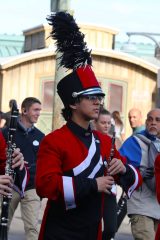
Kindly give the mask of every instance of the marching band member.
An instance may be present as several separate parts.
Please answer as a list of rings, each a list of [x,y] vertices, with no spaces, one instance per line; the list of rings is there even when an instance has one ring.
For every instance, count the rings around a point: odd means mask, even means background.
[[[56,13],[52,13],[49,18],[49,22],[53,27],[52,36],[57,42],[58,51],[62,52],[61,61],[61,65],[74,70],[58,83],[57,88],[58,93],[64,105],[62,112],[63,116],[67,122],[65,125],[47,135],[42,141],[40,145],[37,162],[36,177],[36,189],[40,197],[48,198],[47,206],[44,215],[40,233],[39,240],[76,240],[97,240],[102,238],[102,232],[100,223],[102,210],[104,193],[109,194],[115,180],[125,188],[126,193],[130,196],[134,190],[140,183],[140,178],[137,171],[131,166],[127,165],[125,159],[121,157],[117,150],[114,147],[114,157],[108,167],[108,174],[104,176],[106,169],[107,160],[110,156],[111,144],[111,138],[96,131],[91,130],[90,125],[90,121],[98,117],[101,104],[103,104],[104,94],[99,84],[91,67],[91,57],[84,41],[84,36],[80,31],[72,16],[69,13],[60,12]]]

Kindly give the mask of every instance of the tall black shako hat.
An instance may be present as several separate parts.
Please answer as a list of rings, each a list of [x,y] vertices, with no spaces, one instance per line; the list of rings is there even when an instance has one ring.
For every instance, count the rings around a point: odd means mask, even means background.
[[[57,86],[57,90],[60,97],[65,107],[73,103],[76,98],[82,95],[89,95],[93,94],[100,95],[104,96],[105,95],[102,91],[96,78],[94,73],[91,68],[92,61],[91,56],[91,51],[89,51],[84,40],[84,34],[79,31],[79,28],[74,19],[73,16],[68,13],[64,12],[56,12],[47,17],[48,22],[52,27],[51,37],[56,41],[57,52],[61,54],[59,58],[60,62],[60,66],[62,66],[68,69],[72,69],[73,71],[62,79]]]

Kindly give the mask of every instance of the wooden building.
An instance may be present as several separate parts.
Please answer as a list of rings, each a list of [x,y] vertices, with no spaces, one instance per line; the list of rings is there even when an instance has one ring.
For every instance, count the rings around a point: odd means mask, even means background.
[[[119,32],[112,29],[102,27],[86,25],[80,25],[82,32],[84,32],[88,46],[92,49],[93,65],[93,69],[106,95],[105,100],[105,107],[112,112],[112,111],[116,110],[120,111],[122,117],[126,128],[126,136],[128,136],[131,132],[128,121],[128,112],[130,108],[135,107],[140,108],[145,119],[146,114],[151,108],[156,106],[158,97],[157,92],[157,82],[158,70],[159,68],[157,64],[152,64],[137,57],[114,50],[114,45],[115,35]],[[39,98],[42,102],[43,109],[38,125],[46,134],[52,130],[52,122],[55,121],[54,128],[60,127],[63,122],[60,113],[61,104],[60,99],[56,97],[55,87],[56,59],[55,49],[53,40],[48,37],[51,30],[49,26],[40,25],[34,28],[24,31],[25,40],[24,53],[4,60],[0,59],[0,101],[2,111],[8,111],[8,103],[11,98],[15,98],[20,105],[24,97],[33,96]],[[53,115],[53,102],[58,106]]]

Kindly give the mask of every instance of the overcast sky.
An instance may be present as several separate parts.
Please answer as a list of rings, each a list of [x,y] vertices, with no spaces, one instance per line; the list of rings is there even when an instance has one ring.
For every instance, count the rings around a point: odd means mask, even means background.
[[[77,21],[83,23],[89,23],[108,27],[119,30],[120,35],[125,32],[129,31],[154,32],[160,33],[160,16],[159,12],[160,8],[160,0],[139,0],[138,2],[134,0],[70,0],[70,8],[74,11],[74,15]],[[8,33],[9,34],[21,34],[25,30],[41,24],[47,24],[46,15],[50,13],[50,0],[0,0],[0,6],[1,11],[0,18],[0,34]]]

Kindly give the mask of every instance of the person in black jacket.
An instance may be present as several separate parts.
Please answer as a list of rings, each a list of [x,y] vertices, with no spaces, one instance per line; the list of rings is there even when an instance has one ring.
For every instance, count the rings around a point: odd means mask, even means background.
[[[7,112],[3,113],[1,113],[0,125],[0,129],[1,128],[9,127],[11,116],[11,111],[13,104],[16,104],[17,106],[17,101],[15,99],[11,99],[9,102],[9,109],[11,109]]]
[[[40,115],[41,107],[41,102],[36,98],[32,97],[28,97],[22,102],[21,109],[21,115],[18,121],[16,136],[16,145],[21,151],[23,153],[24,159],[28,164],[28,168],[30,177],[23,196],[21,196],[16,190],[18,189],[13,190],[13,195],[10,206],[9,213],[9,218],[10,224],[13,217],[15,211],[19,203],[21,204],[21,211],[22,219],[24,223],[25,234],[27,240],[38,240],[38,220],[40,205],[40,199],[36,193],[35,189],[34,180],[36,167],[36,163],[37,153],[39,146],[39,144],[44,136],[42,132],[33,125],[37,122]],[[6,139],[8,128],[6,128],[2,131]],[[19,182],[18,176],[15,180],[18,186],[18,180]]]

